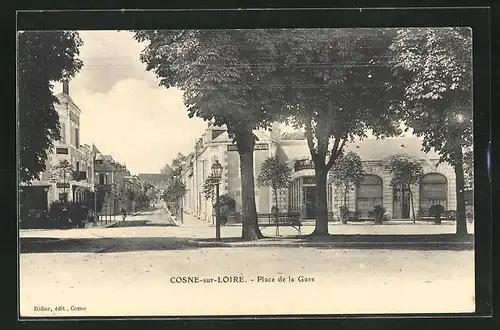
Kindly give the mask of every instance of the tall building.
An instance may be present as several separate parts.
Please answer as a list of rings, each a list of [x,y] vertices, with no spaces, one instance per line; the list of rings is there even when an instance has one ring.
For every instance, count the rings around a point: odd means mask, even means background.
[[[347,203],[350,211],[359,211],[363,218],[377,205],[381,205],[392,214],[394,218],[410,218],[411,212],[410,195],[408,191],[399,191],[390,186],[391,176],[389,164],[394,156],[408,157],[420,163],[424,171],[423,181],[411,188],[415,212],[428,209],[433,204],[441,204],[447,210],[456,210],[455,176],[453,168],[445,163],[439,163],[439,156],[434,152],[423,153],[422,148],[422,140],[416,137],[394,137],[380,140],[370,138],[354,142],[345,146],[345,152],[355,151],[361,158],[366,175],[359,187],[350,187],[347,196]],[[274,203],[274,197],[269,187],[258,187],[256,181],[262,164],[268,156],[276,155],[287,163],[292,172],[292,182],[290,188],[279,191],[278,206],[281,212],[298,211],[302,219],[313,219],[316,215],[316,187],[314,166],[311,160],[307,142],[303,135],[297,134],[282,133],[278,125],[274,124],[270,131],[254,131],[258,138],[254,151],[254,170],[256,207],[258,213],[269,213]],[[210,173],[212,164],[217,160],[224,166],[219,192],[235,199],[237,212],[241,212],[241,181],[239,156],[225,128],[209,125],[200,139],[196,142],[193,153],[189,156],[181,174],[187,189],[183,202],[184,212],[209,221],[213,215],[213,201],[204,199],[203,191],[203,183]],[[327,209],[335,215],[343,203],[343,192],[330,183],[327,187]]]
[[[40,176],[40,180],[34,180],[28,185],[22,185],[20,197],[22,215],[37,214],[43,210],[47,210],[52,202],[56,200],[67,201],[79,201],[84,202],[88,199],[94,183],[94,151],[92,147],[80,144],[80,120],[81,110],[72,99],[69,94],[69,82],[64,80],[62,93],[56,95],[59,102],[54,105],[59,117],[61,132],[61,139],[54,142],[53,149],[48,151],[48,158],[46,162],[46,169]],[[69,171],[62,171],[56,167],[63,161],[67,161],[74,173],[70,176]]]

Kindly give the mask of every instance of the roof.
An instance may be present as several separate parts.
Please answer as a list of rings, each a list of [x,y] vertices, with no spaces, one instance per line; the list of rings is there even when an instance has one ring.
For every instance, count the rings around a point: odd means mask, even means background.
[[[260,130],[254,130],[253,133],[257,136],[258,140],[257,142],[265,142],[270,140],[270,136],[268,132]],[[225,142],[232,142],[232,140],[229,136],[226,130],[225,132],[221,134],[211,141],[212,142],[220,142],[218,143]]]
[[[405,154],[413,157],[417,159],[438,159],[441,157],[433,150],[427,153],[422,150],[422,139],[417,137],[390,137],[392,138],[378,139],[371,138],[353,142],[344,147],[345,152],[352,151],[357,153],[363,161],[367,161],[382,160],[397,154]]]
[[[310,159],[310,152],[307,144],[307,140],[292,140],[280,141],[280,150],[279,152],[283,152],[286,156],[287,161],[288,160],[305,158]],[[278,149],[277,152],[278,153]]]
[[[417,137],[393,137],[389,138],[381,139],[370,138],[356,141],[345,146],[343,151],[347,152],[352,151],[357,153],[363,161],[376,161],[385,159],[398,154],[405,154],[418,159],[438,159],[441,157],[433,150],[427,153],[422,151],[422,139]],[[307,140],[282,140],[276,151],[280,158],[287,160],[301,159],[310,158],[310,152],[307,144]]]
[[[102,163],[96,163],[94,166],[95,171],[100,172],[112,172],[116,170],[115,167],[110,163],[105,161]]]
[[[92,147],[92,152],[96,154],[97,154],[101,153],[97,147],[93,144]]]
[[[55,95],[59,101],[60,103],[61,101],[61,99],[65,99],[69,101],[77,110],[81,112],[81,109],[80,109],[69,95],[63,93],[59,93]]]
[[[211,141],[212,142],[232,142],[232,139],[230,139],[228,134],[226,130],[225,132],[221,134]]]

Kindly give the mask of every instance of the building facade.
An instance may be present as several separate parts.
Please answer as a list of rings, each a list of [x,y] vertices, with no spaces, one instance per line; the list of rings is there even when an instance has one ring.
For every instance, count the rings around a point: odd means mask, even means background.
[[[352,186],[347,193],[347,205],[351,211],[358,211],[361,217],[367,217],[376,205],[381,205],[397,219],[411,218],[412,210],[416,212],[429,209],[432,204],[441,204],[447,210],[456,210],[455,174],[452,167],[445,163],[439,163],[439,156],[434,152],[423,153],[422,148],[422,140],[415,137],[394,137],[381,140],[369,138],[345,145],[345,152],[352,151],[360,155],[366,174],[359,187]],[[261,165],[268,157],[276,155],[288,164],[292,172],[292,182],[289,188],[280,190],[278,197],[279,212],[298,211],[302,219],[314,219],[316,215],[316,187],[314,166],[311,161],[307,141],[301,136],[286,135],[281,133],[279,125],[275,124],[270,131],[255,131],[258,138],[254,152],[254,170],[256,207],[258,213],[268,213],[275,204],[272,192],[269,187],[258,187],[257,180]],[[236,212],[241,212],[241,181],[239,157],[235,147],[224,128],[209,125],[202,137],[197,141],[193,153],[189,156],[180,176],[188,189],[183,201],[184,212],[210,222],[213,217],[212,200],[205,199],[203,192],[203,183],[211,173],[211,166],[217,160],[222,164],[223,170],[219,193],[232,197],[236,202]],[[389,164],[392,158],[397,156],[410,158],[420,163],[425,173],[422,182],[411,187],[411,191],[399,191],[390,185],[391,177]],[[339,207],[343,205],[343,191],[332,184],[327,184],[327,200],[328,210],[334,219],[338,217]]]
[[[52,150],[48,150],[48,157],[46,161],[46,170],[40,174],[40,180],[34,180],[28,185],[21,185],[20,202],[23,215],[34,213],[39,213],[44,210],[48,211],[51,203],[58,200],[67,202],[71,201],[84,202],[88,200],[94,185],[94,159],[95,155],[92,147],[80,144],[80,120],[81,110],[69,96],[69,84],[66,80],[63,84],[63,92],[56,95],[59,103],[53,104],[59,116],[61,140],[55,141]],[[65,160],[72,168],[72,174],[61,172],[56,166]]]
[[[111,155],[102,155],[98,149],[94,147],[96,155],[95,162],[95,187],[94,191],[95,201],[94,199],[95,206],[94,208],[102,215],[115,215],[119,213],[121,208],[124,207],[124,201],[120,199],[119,192],[124,186],[130,176],[130,173],[125,166],[115,161]]]
[[[413,212],[425,212],[434,204],[441,204],[445,210],[456,210],[455,174],[453,168],[446,163],[439,163],[439,155],[434,152],[423,153],[422,148],[422,140],[415,137],[394,137],[381,140],[373,139],[365,139],[345,146],[345,152],[354,151],[360,156],[366,174],[359,187],[353,186],[348,190],[346,203],[350,211],[358,211],[361,217],[367,217],[376,205],[381,205],[396,219],[406,219],[411,218]],[[287,205],[289,210],[300,211],[302,218],[315,218],[315,201],[316,196],[314,166],[307,155],[290,161],[290,165],[293,169],[292,182]],[[392,176],[390,169],[390,163],[393,157],[405,157],[417,162],[422,166],[424,177],[420,183],[412,186],[411,191],[402,191],[393,188],[390,184]],[[330,183],[327,188],[328,211],[332,213],[335,219],[339,217],[339,208],[344,204],[343,189]],[[302,141],[303,145],[307,148],[307,141]]]
[[[239,156],[235,146],[224,127],[209,125],[203,135],[196,141],[194,150],[188,157],[180,175],[186,187],[187,191],[183,199],[183,211],[206,221],[213,221],[213,200],[206,200],[203,191],[203,184],[211,172],[211,168],[217,159],[223,167],[220,185],[220,195],[228,195],[236,201],[236,212],[241,212],[241,180]],[[263,162],[272,154],[272,144],[268,132],[256,131],[255,133],[259,139],[254,150],[254,170],[256,205],[258,212],[268,212],[271,205],[271,196],[269,187],[258,187],[256,180]]]

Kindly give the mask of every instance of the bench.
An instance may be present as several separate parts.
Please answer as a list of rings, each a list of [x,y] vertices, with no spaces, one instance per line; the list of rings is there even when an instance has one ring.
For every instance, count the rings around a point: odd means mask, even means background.
[[[446,220],[456,220],[456,211],[454,210],[444,210],[441,215],[441,219]],[[422,210],[418,211],[417,218],[421,220],[425,220],[434,221],[434,216],[431,216],[428,210],[423,211]]]
[[[258,224],[259,228],[276,227],[276,235],[279,236],[279,227],[288,226],[293,228],[297,230],[300,236],[301,232],[301,228],[300,213],[298,212],[283,212],[281,213],[259,213],[257,216]]]

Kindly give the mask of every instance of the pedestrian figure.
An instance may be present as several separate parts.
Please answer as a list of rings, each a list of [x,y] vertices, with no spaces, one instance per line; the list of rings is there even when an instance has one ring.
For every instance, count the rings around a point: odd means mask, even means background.
[[[127,212],[125,208],[122,208],[121,211],[122,217],[122,221],[125,221],[127,214]]]

